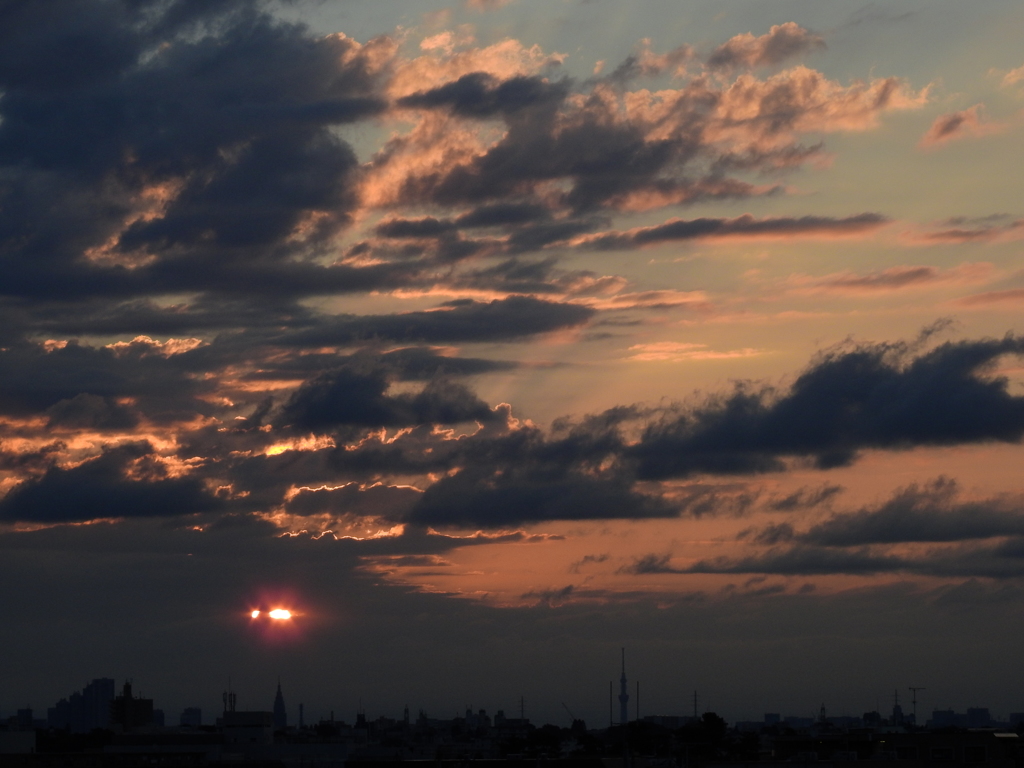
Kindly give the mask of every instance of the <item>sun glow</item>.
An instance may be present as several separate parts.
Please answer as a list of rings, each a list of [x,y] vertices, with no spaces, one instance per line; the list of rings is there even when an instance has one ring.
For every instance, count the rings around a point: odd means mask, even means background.
[[[270,610],[260,609],[252,609],[249,614],[252,620],[267,619],[274,621],[286,621],[294,618],[297,614],[290,609],[280,608],[275,608]]]

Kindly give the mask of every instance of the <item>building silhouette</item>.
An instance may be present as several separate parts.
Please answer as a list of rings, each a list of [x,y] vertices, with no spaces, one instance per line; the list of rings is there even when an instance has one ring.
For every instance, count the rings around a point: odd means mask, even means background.
[[[95,729],[107,729],[111,723],[111,706],[115,696],[115,680],[108,678],[98,678],[89,683],[79,692],[74,692],[67,698],[63,698],[47,711],[47,723],[48,727],[73,733],[88,733]]]
[[[225,745],[245,747],[264,746],[272,744],[274,740],[274,718],[273,713],[260,711],[236,711],[225,712],[221,721],[221,726]]]
[[[154,724],[154,708],[152,699],[135,698],[132,692],[131,681],[125,681],[121,695],[114,698],[110,710],[110,721],[112,726],[118,726],[125,732],[129,732],[139,728],[143,728]]]
[[[202,725],[202,712],[200,707],[187,707],[182,712],[179,721],[180,726],[184,727],[197,728]]]
[[[287,719],[286,706],[284,700],[280,682],[279,680],[273,706],[273,724],[275,730],[285,730],[287,727]]]

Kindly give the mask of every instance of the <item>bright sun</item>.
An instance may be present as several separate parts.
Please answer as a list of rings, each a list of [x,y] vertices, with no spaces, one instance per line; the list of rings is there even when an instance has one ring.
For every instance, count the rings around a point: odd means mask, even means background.
[[[276,608],[266,612],[265,615],[270,619],[278,621],[286,620],[290,620],[294,615],[291,610],[280,608]],[[251,619],[259,619],[264,613],[260,609],[255,609],[250,612]]]

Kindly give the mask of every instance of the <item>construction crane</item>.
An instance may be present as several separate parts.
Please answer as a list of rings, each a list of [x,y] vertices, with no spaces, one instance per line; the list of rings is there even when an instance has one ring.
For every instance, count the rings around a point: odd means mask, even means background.
[[[574,715],[565,703],[566,702],[562,702],[562,706],[563,706],[570,717],[572,722],[575,723],[576,719]]]

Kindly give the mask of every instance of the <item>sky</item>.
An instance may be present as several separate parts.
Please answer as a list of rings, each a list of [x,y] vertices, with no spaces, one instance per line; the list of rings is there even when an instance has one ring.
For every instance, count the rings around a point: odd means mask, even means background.
[[[174,721],[183,706],[201,706],[210,720],[230,679],[241,709],[269,709],[279,678],[292,716],[399,715],[404,706],[446,718],[470,705],[567,725],[563,702],[593,727],[607,723],[606,689],[625,646],[630,680],[642,682],[642,714],[687,714],[697,704],[735,721],[769,712],[862,714],[922,686],[918,711],[986,705],[999,715],[1022,711],[1024,604],[1024,361],[1021,179],[1024,175],[1024,8],[1017,2],[728,0],[712,2],[576,0],[294,0],[5,0],[0,3],[0,633],[0,715],[30,704],[39,712],[96,677],[129,678]],[[287,623],[250,618],[275,606],[294,612]]]

